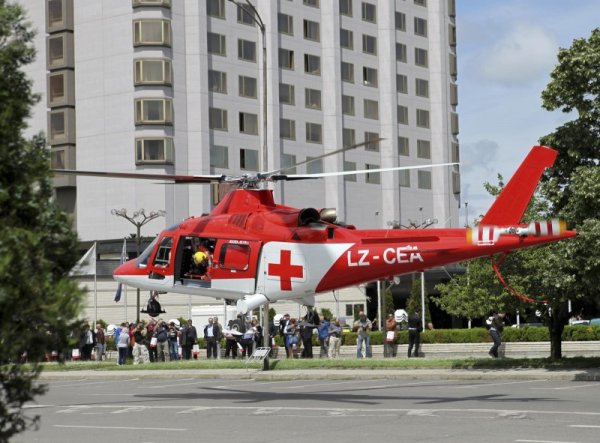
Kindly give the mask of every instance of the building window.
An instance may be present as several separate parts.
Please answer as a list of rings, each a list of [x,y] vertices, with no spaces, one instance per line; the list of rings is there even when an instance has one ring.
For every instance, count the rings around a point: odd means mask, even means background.
[[[170,7],[171,5],[171,0],[133,0],[133,7],[142,6],[155,6]]]
[[[206,0],[206,12],[208,16],[220,18],[225,20],[225,0]]]
[[[415,48],[415,65],[423,67],[428,67],[428,51],[424,49],[420,48]]]
[[[321,91],[315,89],[305,88],[305,107],[312,109],[321,109]]]
[[[293,35],[293,17],[289,15],[281,13],[278,13],[278,32],[289,35]]]
[[[448,37],[450,46],[456,46],[457,42],[456,31],[456,27],[450,24],[448,26]]]
[[[376,140],[378,141],[368,143],[364,145],[365,151],[374,152],[379,152],[379,133],[371,132],[365,132],[364,134],[364,138],[365,142],[367,142],[371,140]]]
[[[418,17],[414,17],[414,31],[415,35],[421,36],[423,37],[427,37],[428,32],[427,31],[427,20]]]
[[[140,19],[133,21],[134,31],[134,46],[138,46],[157,45],[171,47],[171,25],[169,20],[157,19]]]
[[[352,6],[353,0],[339,0],[339,11],[341,15],[343,15],[351,17],[353,16],[353,8]]]
[[[414,0],[414,4],[417,5],[425,7],[427,6],[427,0]]]
[[[430,127],[429,114],[429,110],[417,109],[416,112],[416,125],[419,127],[425,128],[429,128]]]
[[[450,104],[454,106],[458,105],[458,88],[456,84],[451,82],[450,87]]]
[[[353,32],[349,30],[345,29],[341,28],[343,29],[340,29],[340,45],[342,48],[352,50],[353,48]]]
[[[240,169],[244,170],[248,170],[257,171],[258,169],[258,150],[250,149],[246,149],[242,148],[240,151]]]
[[[172,111],[172,99],[168,98],[143,98],[139,99],[135,99],[135,125],[150,124],[173,124]]]
[[[342,81],[344,81],[352,83],[354,82],[354,65],[350,63],[346,62],[341,62],[341,73]]]
[[[306,122],[306,141],[313,143],[322,143],[322,126],[321,124]]]
[[[282,173],[287,174],[296,174],[296,168],[293,166],[297,163],[296,161],[296,157],[295,155],[287,154],[283,153],[280,160],[280,166],[282,170]]]
[[[134,81],[135,85],[171,85],[172,81],[171,71],[171,61],[166,59],[142,59],[134,61]]]
[[[399,186],[402,187],[410,187],[410,170],[400,170],[399,173]]]
[[[214,92],[226,94],[227,92],[227,73],[213,70],[208,70],[209,91]]]
[[[320,75],[320,58],[321,57],[309,54],[304,54],[304,67],[305,73],[316,75]]]
[[[226,37],[225,35],[209,32],[207,35],[207,45],[208,53],[211,54],[223,56],[226,56]]]
[[[209,108],[209,125],[210,129],[228,131],[228,119],[227,110],[223,109],[215,108]]]
[[[346,115],[355,115],[355,100],[354,96],[344,95],[342,95],[342,113]]]
[[[136,138],[136,164],[173,164],[174,160],[174,148],[173,139],[170,137],[164,137],[160,138]]]
[[[244,97],[253,98],[257,98],[257,79],[253,77],[239,76],[239,96]]]
[[[356,141],[355,130],[350,128],[343,128],[342,137],[343,135],[342,139],[343,147],[347,147],[352,146],[356,144]]]
[[[400,124],[408,125],[409,123],[408,111],[408,107],[402,105],[398,105],[397,108],[397,122]]]
[[[380,184],[380,172],[367,172],[365,182],[371,184]],[[375,164],[368,164],[367,162],[365,169],[370,170],[379,169],[380,167],[379,165]]]
[[[278,58],[280,68],[293,70],[294,68],[294,51],[280,48],[279,50],[279,54]]]
[[[399,12],[395,11],[395,29],[401,31],[406,31],[406,14]]]
[[[419,170],[418,172],[417,170],[418,180],[418,188],[421,189],[426,189],[430,190],[432,186],[431,183],[431,172],[429,171],[425,171]]]
[[[75,137],[75,110],[72,108],[65,108],[61,109],[56,109],[49,112],[48,126],[49,142],[50,145],[63,144],[74,144],[76,140]]]
[[[72,18],[73,4],[72,0],[48,0],[47,7],[47,32],[52,32],[67,29],[72,29]]]
[[[452,188],[453,194],[460,194],[460,187],[461,189],[460,182],[460,173],[458,172],[453,171],[452,174]]]
[[[245,61],[256,62],[256,42],[240,39],[238,39],[238,58]]]
[[[314,161],[312,157],[307,157],[306,170],[307,174],[319,174],[323,172],[323,166],[322,159],[315,160]]]
[[[451,131],[453,135],[458,135],[459,131],[459,118],[457,113],[453,112],[450,113],[451,121]]]
[[[308,40],[320,41],[320,27],[319,23],[305,19],[303,22],[304,38]]]
[[[356,162],[348,161],[344,161],[343,164],[343,170],[346,171],[356,171]],[[348,175],[344,175],[344,180],[347,181],[351,182],[355,182],[357,181],[356,174],[346,174]]]
[[[407,62],[407,46],[404,44],[400,43],[396,43],[395,48],[396,46],[396,60],[405,63]]]
[[[210,148],[210,166],[214,168],[227,169],[229,168],[228,151],[228,146],[211,145]]]
[[[430,141],[426,140],[417,140],[417,156],[418,158],[427,159],[431,159],[431,148]]]
[[[449,65],[450,75],[454,76],[454,78],[457,74],[457,59],[456,55],[452,54],[450,54],[449,57]]]
[[[376,37],[364,34],[362,36],[362,46],[363,52],[368,54],[375,55],[377,54],[377,41]]]
[[[62,149],[58,148],[59,149],[52,149],[50,154],[51,168],[56,169],[65,169],[69,168],[66,155],[67,155],[66,149]]]
[[[61,71],[53,71],[48,74],[48,98],[47,102],[49,107],[53,107],[69,105],[74,106],[75,104],[75,88],[74,71],[70,70],[63,70]]]
[[[248,113],[244,112],[239,112],[239,129],[240,133],[252,135],[258,135],[258,118],[257,114]]]
[[[279,102],[282,104],[295,105],[295,89],[294,85],[281,83],[279,85]]]
[[[238,5],[237,8],[237,21],[238,23],[247,25],[251,26],[255,26],[255,22],[253,16],[253,14],[248,11],[247,12],[247,8],[243,8]]]
[[[399,136],[398,139],[398,155],[401,156],[409,156],[409,138],[407,137]]]
[[[456,162],[456,163],[460,162],[460,155],[459,144],[454,142],[451,145],[451,154],[452,162]]]
[[[396,84],[397,92],[406,94],[408,93],[407,76],[402,74],[397,74],[396,77]]]
[[[370,22],[375,23],[377,22],[376,7],[375,5],[367,2],[362,2],[362,20]]]
[[[364,117],[366,118],[378,120],[379,119],[378,106],[378,101],[368,99],[364,99]]]
[[[422,79],[417,78],[416,80],[415,78],[415,95],[422,97],[429,97],[429,84],[428,80]]]
[[[74,54],[73,33],[61,33],[59,34],[53,34],[47,37],[47,62],[49,70],[67,67],[74,67]]]
[[[318,8],[319,6],[319,0],[303,0],[303,4],[309,6]]]
[[[365,86],[376,87],[378,86],[378,73],[377,69],[372,68],[368,67],[363,67],[363,83]]]
[[[290,119],[285,119],[281,118],[280,121],[280,137],[283,139],[296,140],[295,121]]]

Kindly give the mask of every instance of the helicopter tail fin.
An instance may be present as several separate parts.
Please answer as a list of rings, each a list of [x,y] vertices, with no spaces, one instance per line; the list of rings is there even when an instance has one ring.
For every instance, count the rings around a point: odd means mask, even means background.
[[[511,179],[498,196],[490,208],[479,223],[482,225],[507,225],[519,223],[527,207],[545,169],[552,166],[557,156],[558,152],[550,148],[543,146],[534,146]]]

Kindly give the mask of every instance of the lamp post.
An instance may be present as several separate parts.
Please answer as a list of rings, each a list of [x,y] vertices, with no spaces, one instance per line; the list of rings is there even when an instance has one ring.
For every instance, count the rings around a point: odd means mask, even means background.
[[[259,28],[261,33],[262,51],[262,62],[263,84],[262,98],[263,104],[262,120],[263,126],[263,142],[261,148],[261,153],[259,163],[259,172],[268,172],[267,130],[267,58],[266,35],[266,27],[255,6],[248,0],[241,1],[235,0],[228,0],[252,18]],[[270,340],[269,303],[264,304],[262,324],[263,322],[263,347],[270,348]],[[268,355],[263,361],[263,370],[269,370],[269,360]],[[267,186],[266,181],[263,186]]]
[[[123,209],[112,209],[110,214],[121,217],[127,220],[135,226],[136,226],[136,257],[139,257],[141,245],[141,227],[158,217],[163,216],[167,213],[163,210],[153,211],[148,214],[146,214],[143,208],[136,211],[130,217],[127,213],[127,211],[124,207]],[[140,319],[140,289],[137,287],[137,300],[136,323],[139,323]]]
[[[252,18],[259,28],[261,33],[262,49],[262,53],[263,89],[262,93],[263,109],[263,115],[262,119],[263,127],[263,137],[262,150],[259,162],[259,168],[260,172],[267,172],[268,170],[267,132],[267,62],[266,31],[266,27],[256,8],[249,0],[245,0],[245,4],[237,0],[228,0]]]

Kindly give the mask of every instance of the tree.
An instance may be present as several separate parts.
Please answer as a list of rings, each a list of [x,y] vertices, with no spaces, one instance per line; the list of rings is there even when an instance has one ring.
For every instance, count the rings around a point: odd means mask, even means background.
[[[53,192],[50,180],[48,152],[43,139],[39,136],[27,141],[22,135],[32,105],[39,99],[31,92],[31,84],[20,68],[33,60],[32,33],[25,22],[22,8],[0,0],[0,205],[0,326],[0,442],[6,442],[13,435],[37,424],[38,417],[27,417],[21,406],[46,391],[45,387],[36,382],[46,352],[55,349],[64,349],[68,335],[76,326],[76,320],[81,308],[82,293],[68,277],[68,272],[77,261],[77,240],[71,230],[66,215],[59,210],[53,201]],[[30,365],[20,364],[25,358]]]
[[[409,316],[413,313],[418,312],[420,316],[422,313],[422,305],[421,282],[421,277],[415,278],[417,274],[413,274],[413,280],[410,295],[407,301],[406,310]],[[424,301],[425,307],[425,323],[428,324],[431,322],[431,315],[429,307],[429,298],[426,292]]]
[[[553,215],[563,217],[578,231],[578,238],[557,247],[555,253],[564,259],[545,271],[557,274],[559,268],[571,273],[571,277],[563,288],[563,294],[569,293],[571,297],[582,297],[599,300],[600,272],[599,228],[600,208],[598,198],[600,187],[600,173],[598,166],[600,159],[600,28],[595,28],[588,39],[575,39],[570,48],[560,48],[558,55],[558,63],[551,74],[551,79],[542,94],[543,107],[551,111],[559,109],[566,113],[572,113],[575,118],[540,139],[541,143],[552,147],[560,152],[556,163],[546,175],[543,192],[550,201]],[[542,265],[553,263],[545,261]],[[552,357],[561,357],[558,353]]]

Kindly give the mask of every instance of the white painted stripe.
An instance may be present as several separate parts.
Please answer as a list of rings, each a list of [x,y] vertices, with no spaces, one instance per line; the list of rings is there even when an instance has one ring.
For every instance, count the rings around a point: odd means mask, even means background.
[[[98,429],[105,430],[109,429],[122,430],[140,430],[163,431],[169,432],[174,431],[189,431],[185,428],[165,428],[143,427],[135,427],[113,426],[102,426],[80,425],[53,425],[53,427],[60,428],[67,428],[90,429]]]
[[[512,382],[492,383],[485,383],[465,385],[455,386],[451,386],[454,388],[460,389],[469,388],[478,388],[492,386],[497,386],[517,384],[525,384],[535,382],[544,382],[549,381],[546,379],[539,379],[535,380],[517,381]]]
[[[543,440],[529,440],[517,439],[519,440],[515,440],[515,442],[528,443],[580,443],[582,442],[568,441],[563,441]]]
[[[569,427],[578,428],[589,428],[600,429],[600,425],[569,425]]]

